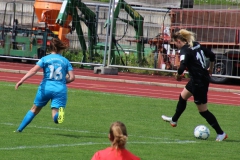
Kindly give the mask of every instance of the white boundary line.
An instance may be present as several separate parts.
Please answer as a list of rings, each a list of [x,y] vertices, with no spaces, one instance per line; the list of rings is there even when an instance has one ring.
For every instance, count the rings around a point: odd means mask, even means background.
[[[12,147],[0,148],[0,150],[14,150],[29,149],[33,149],[50,148],[67,147],[83,146],[96,145],[108,145],[106,144],[110,145],[110,143],[100,143],[88,142],[83,142],[85,143],[68,144],[56,144],[50,145],[34,146],[24,146]],[[182,144],[197,143],[196,141],[183,141],[169,142],[165,142],[161,141],[163,142],[128,142],[128,144]]]
[[[47,127],[39,126],[35,126],[31,125],[27,127],[31,128],[46,129],[52,130],[56,130],[60,131],[58,130],[62,131],[69,132],[73,133],[71,132],[84,133],[91,133],[104,135],[108,135],[107,131],[106,133],[96,132],[89,131],[79,130],[66,129],[62,128]],[[133,135],[127,135],[133,137],[144,138],[158,140],[172,140],[168,138],[154,137],[138,136]],[[10,126],[17,126],[16,124],[10,123],[0,123],[0,124]],[[175,141],[178,139],[174,139]]]
[[[153,142],[135,141],[129,141],[128,144],[184,144],[197,143],[197,141],[186,140],[172,139],[167,138],[153,137],[139,136],[129,135],[129,136],[141,138],[157,140],[161,140],[163,141],[155,142],[157,141]],[[104,143],[84,142],[85,143],[67,144],[58,144],[52,145],[34,146],[23,146],[4,148],[0,148],[0,150],[15,150],[24,149],[43,148],[52,148],[63,147],[67,146],[70,147],[86,145],[97,145],[110,144],[108,143]],[[59,128],[35,126],[29,126],[27,127],[36,128],[54,130],[59,130],[69,132],[88,133],[102,134],[107,135],[107,133],[95,132],[79,130],[61,129]],[[15,124],[11,123],[0,123],[0,124],[5,125],[12,126],[16,126]],[[22,133],[18,133],[16,134],[20,134]]]

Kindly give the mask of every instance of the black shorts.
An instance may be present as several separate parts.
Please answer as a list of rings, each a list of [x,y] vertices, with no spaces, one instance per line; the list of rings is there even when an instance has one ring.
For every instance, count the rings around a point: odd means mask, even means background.
[[[194,103],[198,105],[202,104],[206,104],[208,100],[207,97],[208,90],[209,84],[209,82],[197,82],[199,83],[194,82],[191,78],[190,81],[186,84],[185,88],[191,93],[192,93],[192,94],[194,98]]]

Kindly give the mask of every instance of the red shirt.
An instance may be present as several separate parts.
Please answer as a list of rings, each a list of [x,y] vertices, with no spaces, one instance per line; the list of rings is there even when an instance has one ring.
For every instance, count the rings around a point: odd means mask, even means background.
[[[107,148],[99,151],[94,154],[91,160],[140,160],[140,158],[136,156],[129,151],[125,149],[121,149],[117,150],[115,148],[109,147]]]

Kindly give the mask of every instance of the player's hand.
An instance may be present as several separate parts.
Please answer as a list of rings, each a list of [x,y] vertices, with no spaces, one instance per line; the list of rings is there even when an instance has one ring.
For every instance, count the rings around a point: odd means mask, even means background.
[[[209,68],[207,69],[210,76],[212,76],[212,71],[213,73],[212,69]]]
[[[177,81],[181,81],[183,77],[183,75],[176,74],[175,77]]]
[[[16,91],[21,84],[22,86],[22,83],[24,82],[20,81],[15,85],[15,89]]]

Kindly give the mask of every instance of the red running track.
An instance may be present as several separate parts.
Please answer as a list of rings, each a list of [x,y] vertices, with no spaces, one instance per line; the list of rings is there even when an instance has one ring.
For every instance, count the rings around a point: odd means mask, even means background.
[[[157,98],[163,98],[167,99],[178,100],[179,94],[182,90],[182,88],[167,87],[148,85],[128,83],[115,82],[107,81],[109,82],[104,81],[90,80],[81,79],[77,79],[68,85],[68,87],[73,88],[96,91],[112,93],[126,94],[130,95]],[[146,81],[166,83],[173,83],[186,84],[187,80],[183,80],[182,82],[176,82],[173,78],[169,77],[164,77],[147,75],[143,75],[123,73],[119,73],[119,75],[103,75],[93,74],[93,70],[80,69],[76,69],[74,74],[79,75],[97,77],[111,78],[120,79],[125,79],[139,81]],[[209,91],[208,97],[209,103],[222,104],[238,106],[238,103],[240,95],[236,93],[226,92]],[[28,70],[34,65],[18,63],[0,62],[0,68],[20,70]],[[14,73],[0,72],[0,81],[15,82],[19,81],[23,74]],[[43,76],[35,75],[25,82],[27,83],[34,84],[39,84]],[[211,84],[211,86],[218,88],[224,88],[228,89],[230,88],[240,90],[240,86],[230,85]],[[189,100],[192,101],[192,98]]]

